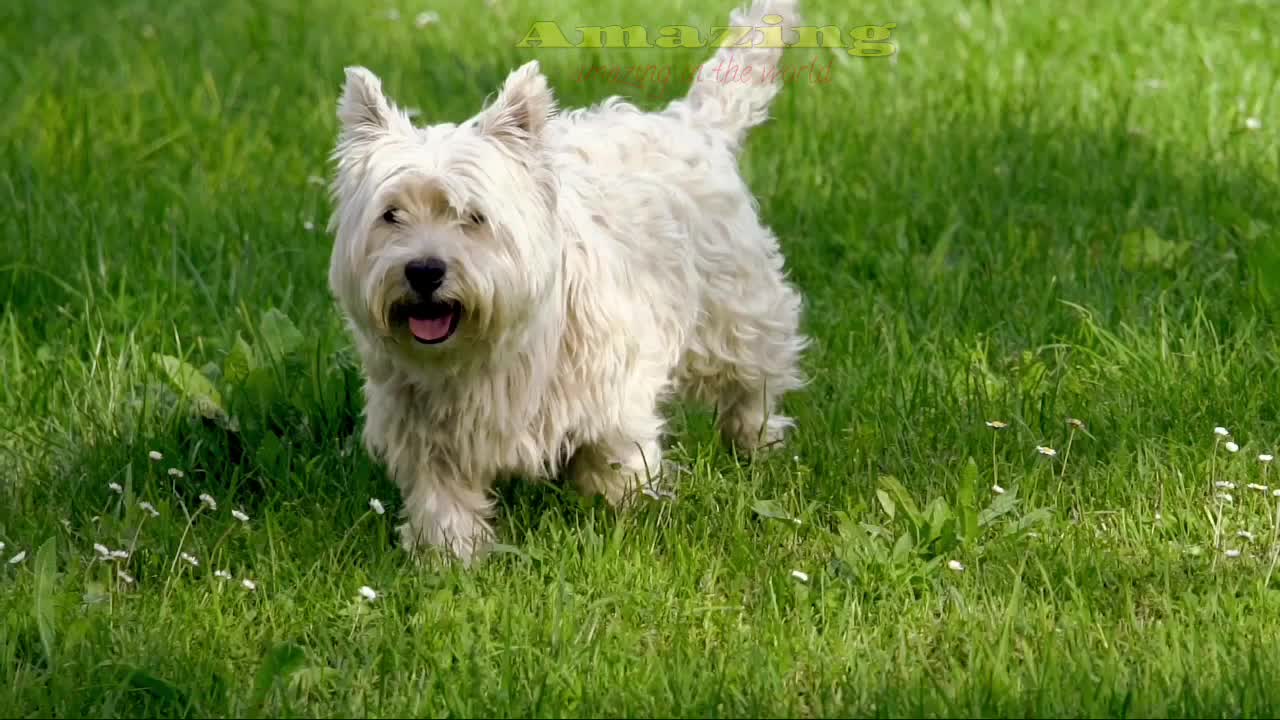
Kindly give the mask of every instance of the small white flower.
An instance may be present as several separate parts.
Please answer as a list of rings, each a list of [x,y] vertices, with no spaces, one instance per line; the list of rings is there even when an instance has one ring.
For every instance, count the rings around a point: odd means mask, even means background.
[[[199,563],[196,557],[186,552],[180,553],[181,560],[182,559],[191,565],[198,567]]]
[[[123,490],[122,486],[118,483],[112,482],[108,484],[108,488],[112,491],[118,494],[122,494]]]
[[[217,511],[217,503],[208,493],[200,493],[199,498],[200,502],[211,510]]]
[[[798,570],[793,570],[791,573],[791,577],[802,583],[809,583],[810,577],[808,574]]]
[[[1226,437],[1230,435],[1230,432],[1224,427],[1219,426],[1214,428],[1214,433],[1218,436],[1222,437]]]
[[[1280,498],[1280,488],[1276,489],[1272,491],[1272,496],[1275,497]]]
[[[376,600],[378,596],[377,592],[368,586],[362,586],[358,589],[360,594],[366,601],[372,602]]]
[[[1215,487],[1219,489],[1223,489],[1232,490],[1236,488],[1236,486],[1234,483],[1226,481],[1215,481]]]
[[[153,450],[148,453],[149,459],[154,462],[158,462],[163,460],[163,454],[158,451]]]
[[[115,550],[110,552],[110,557],[114,559],[128,559],[130,555],[129,551],[125,550]]]
[[[1262,122],[1259,118],[1253,117],[1248,117],[1245,121],[1244,125],[1247,130],[1255,131],[1262,129]]]
[[[1228,452],[1232,453],[1236,453],[1240,449],[1238,444],[1232,441],[1227,441],[1224,446]]]
[[[385,14],[387,19],[391,21],[396,21],[400,19],[400,13],[398,9],[394,8],[387,9]]]
[[[243,523],[248,523],[250,519],[248,515],[241,511],[237,509],[233,509],[231,513],[233,517]]]
[[[998,420],[992,420],[986,422],[986,426],[994,430],[1000,430],[1008,427],[1008,423]]]
[[[993,493],[997,495],[1002,495],[1006,493],[1005,489],[1001,486],[995,483],[991,489]]]
[[[1042,455],[1049,457],[1054,457],[1057,455],[1057,451],[1051,447],[1041,446],[1037,446],[1036,451]]]
[[[965,568],[963,564],[956,560],[949,560],[947,563],[948,568],[953,571],[958,572],[962,572]]]
[[[232,579],[232,574],[225,570],[217,570],[214,572],[214,576],[224,581],[228,581]]]
[[[304,220],[303,225],[304,229],[309,232],[315,230],[315,223],[311,220]]]
[[[104,558],[110,557],[111,553],[110,549],[103,545],[99,543],[94,543],[93,548],[98,554]]]
[[[117,571],[117,575],[120,580],[127,584],[132,584],[135,582],[135,578],[123,571]]]
[[[19,552],[15,555],[9,559],[8,564],[13,565],[19,564],[25,559],[27,554],[25,550]]]
[[[1253,490],[1265,492],[1269,489],[1268,486],[1256,483],[1251,483],[1247,485],[1248,488]]]
[[[1237,558],[1241,555],[1241,551],[1236,549],[1225,550],[1224,555],[1228,558]]]
[[[1231,504],[1234,500],[1232,495],[1227,493],[1218,493],[1215,497],[1224,503]]]
[[[1157,78],[1152,78],[1145,80],[1143,84],[1146,89],[1153,90],[1158,90],[1162,89],[1166,86],[1164,80]]]
[[[1158,522],[1162,520],[1162,513],[1157,511],[1154,516],[1155,520]]]
[[[1237,536],[1243,538],[1251,543],[1255,538],[1254,534],[1249,531],[1245,530],[1241,530],[1237,532]]]
[[[170,467],[167,472],[170,477],[178,478],[180,479],[185,477],[185,473],[181,470],[177,468]]]
[[[6,546],[7,545],[3,542],[0,542],[0,552],[3,552]]]
[[[256,583],[248,578],[246,578],[241,581],[242,586],[247,590],[252,591],[256,590]]]
[[[307,182],[313,185],[322,186],[326,184],[326,182],[324,178],[318,175],[312,174],[307,177]]]
[[[139,503],[139,508],[148,513],[152,517],[158,517],[160,514],[153,505],[149,502],[144,501]]]
[[[376,498],[371,498],[369,502],[369,506],[376,514],[381,515],[385,514],[385,509],[381,501]]]
[[[1068,418],[1066,422],[1068,426],[1069,426],[1073,429],[1079,430],[1084,429],[1085,425],[1084,422],[1076,418]]]
[[[432,24],[439,22],[440,17],[438,13],[433,11],[425,11],[417,14],[415,18],[415,26],[420,29]]]
[[[1274,456],[1270,454],[1260,454],[1258,457],[1259,462],[1266,464],[1272,462]]]

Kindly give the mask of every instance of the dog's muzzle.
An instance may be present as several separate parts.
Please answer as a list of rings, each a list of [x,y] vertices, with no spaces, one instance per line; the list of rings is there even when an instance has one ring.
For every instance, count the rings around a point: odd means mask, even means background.
[[[420,344],[437,344],[448,340],[456,331],[461,319],[462,307],[456,302],[434,297],[445,281],[448,265],[441,259],[433,257],[409,262],[405,267],[405,279],[415,297],[397,306],[397,319],[406,322],[410,332]]]

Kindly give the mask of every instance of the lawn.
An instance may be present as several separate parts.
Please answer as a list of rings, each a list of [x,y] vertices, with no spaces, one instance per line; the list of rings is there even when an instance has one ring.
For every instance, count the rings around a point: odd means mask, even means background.
[[[747,147],[743,166],[806,298],[809,387],[786,402],[799,427],[785,450],[752,463],[719,445],[707,408],[673,406],[670,455],[684,466],[674,497],[619,515],[556,484],[503,488],[496,552],[473,570],[408,557],[394,545],[398,492],[360,447],[359,372],[327,288],[330,155],[344,65],[366,64],[422,123],[469,117],[520,61],[539,58],[562,104],[574,106],[625,93],[650,109],[683,92],[686,79],[631,81],[592,68],[648,64],[677,68],[709,58],[710,50],[516,47],[533,23],[715,27],[728,14],[725,2],[301,0],[15,2],[0,5],[0,633],[0,712],[12,716],[1088,716],[1273,716],[1280,705],[1280,573],[1274,573],[1280,505],[1261,455],[1280,450],[1280,74],[1280,11],[1264,0],[1046,3],[1015,0],[805,3],[809,22],[846,28],[893,23],[891,57],[859,57],[839,48],[792,50],[786,62],[827,70],[795,76]]]

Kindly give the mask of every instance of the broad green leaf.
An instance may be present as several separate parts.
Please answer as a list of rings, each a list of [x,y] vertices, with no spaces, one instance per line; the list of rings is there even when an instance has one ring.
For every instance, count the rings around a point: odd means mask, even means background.
[[[1191,242],[1186,240],[1178,241],[1170,241],[1163,238],[1151,227],[1145,227],[1140,230],[1129,232],[1120,238],[1120,264],[1126,271],[1133,271],[1152,268],[1157,269],[1170,269],[1177,265],[1191,248]]]
[[[256,366],[256,360],[253,350],[238,332],[233,345],[223,364],[223,379],[227,387],[240,384]]]
[[[995,496],[988,508],[982,511],[979,516],[979,522],[980,526],[985,527],[998,518],[1012,511],[1016,505],[1016,492],[1015,488],[1011,488],[1004,494]]]
[[[894,476],[881,476],[880,481],[882,487],[890,493],[896,503],[909,517],[914,527],[919,528],[924,524],[924,520],[919,509],[904,486]]]
[[[37,552],[33,568],[35,573],[34,613],[41,642],[50,666],[53,667],[56,626],[55,587],[56,581],[56,538],[50,537],[41,546]]]
[[[220,393],[210,380],[198,370],[189,364],[175,357],[166,355],[155,355],[154,357],[164,371],[170,382],[181,395],[192,403],[199,414],[210,419],[215,419],[226,416]]]
[[[785,521],[798,525],[800,521],[789,514],[774,500],[758,500],[754,502],[752,508],[755,513],[761,517]]]
[[[882,507],[890,520],[894,520],[896,513],[896,504],[888,493],[882,489],[876,489],[876,495]]]
[[[275,308],[271,308],[263,314],[259,328],[264,345],[274,359],[283,359],[290,355],[302,344],[304,337],[287,315]]]
[[[302,668],[306,659],[305,651],[299,646],[289,643],[282,643],[272,648],[264,658],[255,680],[252,705],[260,708],[278,679],[288,682],[290,676]]]

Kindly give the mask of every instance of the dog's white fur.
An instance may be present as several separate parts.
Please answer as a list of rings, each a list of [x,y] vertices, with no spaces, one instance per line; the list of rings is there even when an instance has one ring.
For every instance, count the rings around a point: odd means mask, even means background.
[[[649,114],[614,97],[590,109],[560,112],[536,61],[511,73],[496,100],[467,122],[418,128],[382,92],[380,81],[364,68],[349,68],[339,107],[330,285],[351,330],[366,373],[364,446],[387,465],[404,496],[403,546],[444,546],[467,563],[492,540],[490,487],[504,478],[547,478],[567,469],[579,489],[621,505],[661,471],[662,403],[675,394],[713,404],[724,439],[748,451],[780,440],[792,422],[776,409],[782,395],[803,385],[798,363],[807,341],[800,333],[801,296],[788,283],[776,238],[762,223],[736,160],[747,131],[765,120],[779,84],[759,81],[761,68],[778,66],[780,47],[720,48],[685,97]],[[459,303],[464,311],[456,334],[440,345],[417,344],[394,307],[412,295],[403,270],[409,261],[430,256],[445,259],[448,273],[436,298]],[[794,0],[759,0],[751,9],[731,13],[730,26],[758,26],[797,23]],[[713,72],[721,61],[756,68],[749,82],[726,82]],[[391,224],[381,218],[393,206],[401,219]]]

